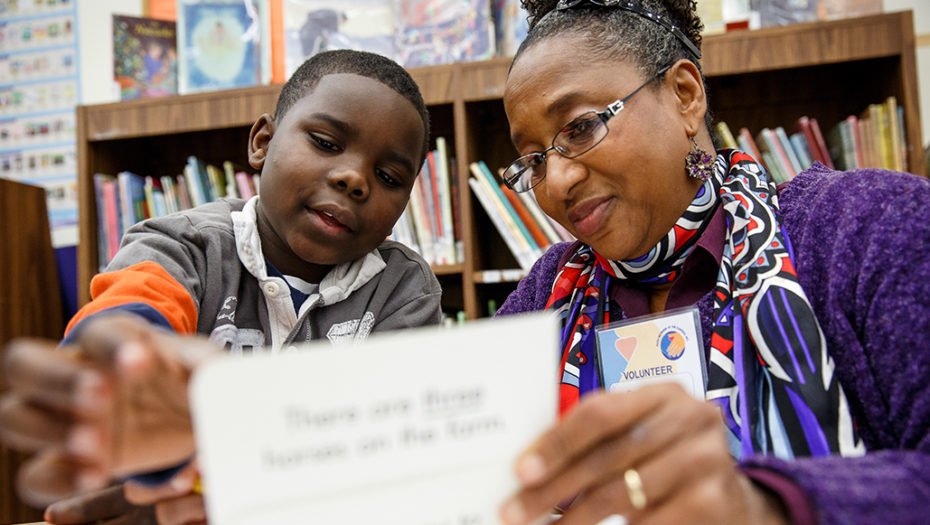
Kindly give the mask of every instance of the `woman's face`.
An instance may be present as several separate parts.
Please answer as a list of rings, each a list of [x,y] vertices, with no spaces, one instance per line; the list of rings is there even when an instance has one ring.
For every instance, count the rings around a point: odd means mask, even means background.
[[[690,149],[681,99],[676,93],[675,82],[666,79],[675,72],[674,68],[662,78],[648,85],[628,101],[624,109],[607,121],[609,131],[605,138],[591,150],[573,159],[567,159],[552,150],[548,155],[545,178],[534,189],[537,200],[546,213],[603,256],[615,260],[629,260],[645,254],[665,236],[692,200],[700,184],[685,174],[685,158]],[[541,151],[550,146],[554,136],[569,121],[587,111],[603,111],[608,104],[627,96],[646,81],[629,62],[584,57],[586,42],[579,37],[565,36],[541,41],[521,54],[513,66],[507,82],[504,98],[512,139],[520,155]]]

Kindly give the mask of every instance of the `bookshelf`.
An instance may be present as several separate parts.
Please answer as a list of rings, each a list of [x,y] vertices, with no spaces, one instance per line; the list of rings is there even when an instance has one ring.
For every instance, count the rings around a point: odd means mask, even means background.
[[[710,103],[716,118],[755,130],[781,125],[789,128],[800,115],[813,116],[826,127],[893,94],[904,109],[909,167],[920,167],[922,158],[912,12],[905,11],[852,19],[705,36],[703,69],[707,80]],[[80,242],[78,248],[79,303],[89,300],[88,283],[97,270],[97,222],[92,175],[126,170],[155,175],[178,172],[190,153],[216,164],[228,159],[245,167],[248,130],[259,113],[272,111],[280,86],[264,86],[221,92],[77,107],[80,212]],[[503,59],[412,69],[430,110],[434,136],[444,136],[449,140],[463,198],[459,198],[465,258],[460,265],[433,267],[444,289],[443,309],[465,311],[468,319],[487,315],[486,303],[493,298],[499,306],[523,273],[509,270],[518,266],[481,207],[468,192],[469,163],[482,159],[494,170],[512,160],[517,155],[509,140],[508,128],[501,100],[510,59]]]

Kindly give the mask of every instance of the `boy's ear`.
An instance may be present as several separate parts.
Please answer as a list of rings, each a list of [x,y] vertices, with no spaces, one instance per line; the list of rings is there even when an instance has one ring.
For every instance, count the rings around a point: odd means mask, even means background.
[[[689,136],[696,134],[704,124],[704,117],[707,110],[706,94],[700,71],[694,63],[689,60],[681,59],[668,72],[667,82],[670,82],[679,107],[678,111],[685,122]]]
[[[269,114],[265,113],[260,116],[253,125],[250,131],[248,149],[248,160],[251,167],[260,171],[264,163],[275,129],[275,124],[274,120]]]

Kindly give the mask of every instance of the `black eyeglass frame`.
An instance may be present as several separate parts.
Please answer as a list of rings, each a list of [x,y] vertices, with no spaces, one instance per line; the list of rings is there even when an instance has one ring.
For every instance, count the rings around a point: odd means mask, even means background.
[[[686,36],[680,28],[663,16],[644,9],[640,6],[628,0],[560,0],[555,9],[558,10],[566,10],[586,1],[592,4],[604,7],[614,7],[631,12],[639,16],[647,19],[659,25],[667,30],[680,41],[696,60],[701,60],[701,53],[694,43]]]
[[[551,145],[542,151],[531,153],[521,156],[507,166],[502,175],[503,182],[514,192],[519,193],[530,191],[547,177],[545,173],[534,182],[518,187],[519,182],[527,171],[547,162],[548,153],[553,150],[563,157],[571,159],[576,158],[586,153],[598,145],[608,134],[610,130],[606,123],[624,109],[625,105],[634,95],[659,78],[673,66],[669,65],[664,67],[628,95],[609,104],[601,112],[589,111],[577,116],[561,127],[552,140]],[[600,138],[581,151],[572,154],[562,146],[556,145],[556,140],[568,130],[576,126],[583,120],[588,120],[597,117],[604,126],[606,131]],[[534,162],[527,162],[532,158]],[[592,117],[586,116],[593,113]]]

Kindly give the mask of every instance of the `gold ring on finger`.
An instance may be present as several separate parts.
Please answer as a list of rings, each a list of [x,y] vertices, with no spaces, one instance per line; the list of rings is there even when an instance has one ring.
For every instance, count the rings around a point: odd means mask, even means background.
[[[647,498],[643,487],[642,480],[638,472],[635,468],[629,468],[624,473],[624,480],[630,502],[636,510],[641,510],[645,508],[647,504]]]

